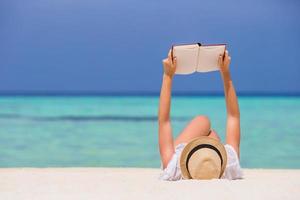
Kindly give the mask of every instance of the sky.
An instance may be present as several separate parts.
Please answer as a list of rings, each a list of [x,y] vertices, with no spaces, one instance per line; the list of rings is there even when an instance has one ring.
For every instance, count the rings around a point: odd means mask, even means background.
[[[300,93],[300,1],[294,0],[248,0],[244,1],[232,0],[221,1],[179,0],[152,1],[140,0],[35,0],[1,0],[0,7],[0,93],[30,93],[34,92],[49,93],[77,92],[116,93],[158,93],[160,89],[163,71],[161,61],[167,54],[168,50],[172,44],[199,42],[204,44],[219,43],[226,43],[232,58],[231,68],[232,78],[238,93]],[[191,75],[178,75],[174,77],[173,91],[188,93],[215,93],[222,92],[223,88],[219,72],[211,73],[195,73]]]

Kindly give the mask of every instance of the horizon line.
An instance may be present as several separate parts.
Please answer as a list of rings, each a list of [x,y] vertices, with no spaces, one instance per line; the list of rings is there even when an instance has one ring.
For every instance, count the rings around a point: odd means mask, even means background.
[[[0,91],[0,96],[159,96],[161,92],[151,91],[146,92],[144,91],[113,91],[109,92],[105,91]],[[252,91],[238,91],[236,92],[238,96],[300,96],[300,92],[272,92]],[[173,90],[172,95],[177,96],[224,96],[224,92],[206,92],[208,91],[200,92],[192,92],[174,91]]]

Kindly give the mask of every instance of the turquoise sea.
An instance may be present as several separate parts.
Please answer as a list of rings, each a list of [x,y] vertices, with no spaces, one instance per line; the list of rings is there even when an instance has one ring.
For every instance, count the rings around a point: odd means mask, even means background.
[[[113,167],[160,167],[157,139],[157,116],[158,96],[13,96],[0,96],[0,167],[75,167],[90,166]],[[239,100],[241,115],[242,134],[241,149],[241,165],[246,168],[300,168],[300,97],[261,97],[241,96]],[[213,127],[224,140],[225,121],[225,105],[224,98],[220,96],[209,97],[205,96],[175,96],[172,100],[172,118],[175,137],[192,117],[199,114],[209,115]]]

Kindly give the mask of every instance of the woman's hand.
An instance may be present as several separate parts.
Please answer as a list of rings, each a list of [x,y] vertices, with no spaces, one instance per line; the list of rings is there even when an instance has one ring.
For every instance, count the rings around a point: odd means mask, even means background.
[[[172,60],[171,51],[172,50],[169,50],[168,57],[169,58],[164,59],[163,62],[164,74],[172,78],[174,75],[176,70],[177,62],[176,57],[175,56]]]
[[[231,59],[231,57],[229,55],[228,51],[226,50],[223,57],[223,55],[221,55],[219,56],[218,63],[220,68],[220,72],[223,74],[229,72],[229,67]]]

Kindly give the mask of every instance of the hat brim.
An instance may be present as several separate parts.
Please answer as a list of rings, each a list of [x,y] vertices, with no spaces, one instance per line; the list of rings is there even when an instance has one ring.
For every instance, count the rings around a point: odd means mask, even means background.
[[[210,145],[214,147],[218,150],[221,155],[223,161],[221,167],[221,172],[219,177],[220,179],[225,170],[227,162],[227,154],[225,148],[223,144],[217,140],[206,136],[201,136],[199,137],[198,137],[189,142],[184,148],[181,154],[180,160],[180,164],[182,175],[184,179],[190,179],[192,178],[190,175],[186,164],[188,155],[192,150],[200,145],[205,144]]]

